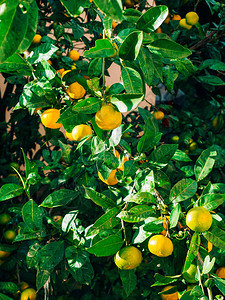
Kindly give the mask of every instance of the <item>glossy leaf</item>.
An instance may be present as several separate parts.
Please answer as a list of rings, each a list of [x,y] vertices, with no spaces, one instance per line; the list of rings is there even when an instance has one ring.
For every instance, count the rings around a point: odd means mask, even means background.
[[[42,228],[43,223],[43,213],[41,208],[31,199],[26,203],[24,205],[22,209],[22,216],[24,221],[27,226],[33,230],[36,230]]]
[[[48,280],[51,274],[51,271],[47,270],[44,270],[40,268],[37,271],[36,280],[36,284],[37,290],[40,290],[45,284]]]
[[[94,203],[100,206],[105,208],[109,208],[116,207],[116,203],[114,201],[103,194],[99,193],[92,189],[87,187],[84,187],[87,194]]]
[[[213,224],[208,231],[202,233],[206,239],[214,245],[214,246],[219,248],[225,250],[225,231],[221,229],[215,225]]]
[[[189,248],[184,265],[183,269],[183,273],[187,271],[189,268],[194,259],[196,259],[197,254],[199,250],[200,242],[200,236],[199,234],[195,232],[192,237]]]
[[[12,293],[12,294],[17,292],[18,290],[18,285],[16,283],[12,282],[0,282],[0,291],[4,293]]]
[[[155,72],[154,67],[154,63],[152,55],[148,49],[144,47],[141,47],[138,58],[139,64],[143,73],[146,83],[150,86],[152,82],[154,75]]]
[[[181,276],[182,275],[168,276],[164,276],[158,273],[157,274],[156,272],[155,277],[156,282],[150,286],[158,286],[167,285],[177,282]]]
[[[216,155],[217,157],[217,152],[215,151],[211,151],[208,149],[207,149],[203,151],[197,160],[194,168],[195,176],[197,181],[199,181],[205,178],[212,170],[215,163]]]
[[[163,22],[166,18],[168,14],[168,7],[164,5],[159,6],[153,7],[147,10],[139,19],[137,23],[137,28],[146,32],[150,32],[148,33],[155,31]]]
[[[26,62],[21,56],[17,54],[14,54],[8,58],[2,63],[0,65],[0,72],[2,72],[10,74],[15,74],[27,76],[31,76],[32,74],[32,67],[26,63]]]
[[[71,149],[69,145],[67,144],[62,143],[60,140],[58,141],[62,152],[62,159],[66,161],[65,162],[69,163],[70,161],[70,155]]]
[[[88,7],[87,2],[86,0],[60,0],[61,2],[64,6],[69,14],[75,17],[79,16],[84,10],[85,7]]]
[[[157,39],[149,45],[147,46],[150,51],[151,52],[158,55],[162,56],[165,60],[165,58],[172,59],[180,58],[184,58],[192,54],[190,50],[171,40],[165,39]]]
[[[35,242],[29,246],[29,249],[26,256],[26,264],[28,269],[37,268],[38,264],[38,252],[41,246],[39,243],[40,242]]]
[[[130,270],[119,270],[119,272],[123,287],[127,297],[131,294],[136,287],[137,283],[137,277],[134,269]]]
[[[192,179],[183,179],[181,180],[175,184],[171,190],[170,195],[170,201],[177,202],[185,201],[186,200],[190,198],[196,193],[198,185],[197,186],[197,182]]]
[[[195,204],[195,206],[201,206],[205,207],[208,211],[214,210],[219,206],[223,204],[225,200],[225,194],[204,194],[199,198]]]
[[[142,100],[143,100],[144,96],[143,94],[129,94],[125,93],[127,94],[116,94],[112,96],[111,101],[114,105],[116,105],[119,111],[123,113],[123,112],[127,112],[136,108]]]
[[[158,167],[165,167],[169,162],[172,158],[178,147],[178,145],[166,144],[162,144],[153,151],[148,158],[149,161],[153,166]]]
[[[5,184],[1,187],[0,192],[0,201],[3,201],[11,199],[18,196],[22,195],[24,191],[24,188],[19,185],[15,184],[12,184],[8,183],[10,184]]]
[[[216,259],[214,256],[211,261],[210,256],[211,255],[207,255],[204,260],[202,273],[204,274],[208,274],[212,269],[214,265]]]
[[[169,221],[170,228],[172,228],[176,227],[181,213],[182,213],[181,205],[178,203],[179,204],[175,204],[177,205],[172,209],[170,217],[170,223]]]
[[[138,93],[142,94],[143,92],[143,84],[141,76],[136,70],[128,67],[123,67],[122,70],[121,74],[124,86],[127,93],[135,94]]]
[[[54,192],[47,196],[41,204],[41,206],[51,208],[55,207],[64,206],[71,202],[73,200],[78,196],[78,192],[71,190],[65,189],[61,189],[59,190]]]
[[[60,263],[64,255],[64,241],[55,241],[47,244],[40,249],[38,253],[39,253],[39,257],[40,265],[41,268],[47,270],[51,270]]]
[[[132,195],[128,195],[124,200],[124,201],[129,202],[133,202],[137,204],[155,204],[157,203],[155,198],[151,193],[147,192],[140,192]]]
[[[46,61],[50,59],[53,53],[55,53],[58,49],[58,47],[57,47],[52,44],[48,43],[45,43],[35,48],[30,54],[27,59],[27,61],[31,64],[36,64],[39,62],[44,61],[42,60]]]
[[[115,52],[115,50],[112,44],[109,40],[105,39],[98,39],[100,40],[96,40],[96,44],[95,47],[89,49],[84,52],[84,57],[91,58],[101,58],[113,56]]]
[[[86,250],[90,253],[93,254],[98,257],[114,255],[122,246],[124,242],[118,235],[111,235],[99,241],[93,245],[89,248]]]
[[[125,222],[134,223],[143,221],[147,218],[151,216],[155,216],[155,213],[153,208],[149,206],[145,205],[138,205],[133,207],[128,211],[122,211],[116,216],[119,218],[125,221]]]
[[[122,19],[122,1],[120,0],[93,0],[93,1],[99,9],[114,20],[117,21],[121,21]]]
[[[141,31],[133,31],[135,32],[131,32],[125,39],[121,45],[119,49],[119,57],[125,60],[133,61],[134,60],[137,58],[142,44],[143,36],[143,32]]]
[[[172,158],[173,160],[178,161],[186,162],[190,162],[192,161],[186,153],[179,149],[177,149],[173,157]]]
[[[102,100],[98,99],[99,98],[89,97],[91,98],[83,99],[81,100],[72,107],[72,111],[79,113],[81,112],[82,113],[90,114],[95,113],[100,109],[102,104]]]

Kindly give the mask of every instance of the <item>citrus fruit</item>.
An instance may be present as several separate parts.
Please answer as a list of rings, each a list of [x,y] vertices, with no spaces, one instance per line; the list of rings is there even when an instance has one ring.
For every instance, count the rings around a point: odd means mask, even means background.
[[[196,278],[197,271],[197,267],[193,262],[188,269],[187,271],[182,274],[183,277],[187,283],[196,283],[199,281]]]
[[[22,291],[28,288],[29,288],[29,284],[23,281],[21,281],[20,284],[20,290]]]
[[[192,230],[196,232],[202,232],[206,231],[211,227],[212,223],[212,217],[210,213],[206,208],[202,207],[194,207],[188,211],[186,218],[186,225]]]
[[[66,91],[67,93],[70,97],[71,98],[75,100],[77,100],[83,98],[86,93],[86,91],[83,86],[78,83],[79,82],[75,82],[71,84],[70,84],[67,90]]]
[[[34,110],[34,114],[38,114],[38,111],[42,110],[42,108],[37,108]]]
[[[53,221],[60,225],[62,224],[63,218],[63,217],[59,215],[55,215],[53,218]]]
[[[56,109],[49,109],[45,111],[44,111],[41,116],[41,121],[44,126],[48,128],[55,129],[59,128],[63,125],[60,123],[56,123],[58,120],[60,116],[60,110]]]
[[[179,26],[188,30],[190,30],[192,27],[192,25],[187,24],[186,19],[184,18],[180,20],[179,25]]]
[[[51,65],[52,65],[52,61],[51,60],[47,60],[47,62]]]
[[[125,5],[127,8],[131,8],[134,7],[134,4],[133,0],[125,0]]]
[[[210,242],[209,241],[207,245],[208,251],[209,252],[212,250],[213,246],[214,245]]]
[[[162,27],[158,27],[155,31],[155,33],[162,33],[163,32],[161,28]]]
[[[217,116],[212,120],[212,125],[214,129],[222,129],[222,128],[224,124],[223,116],[221,115]]]
[[[115,29],[118,24],[113,20],[112,23],[112,28]]]
[[[160,295],[162,300],[177,300],[179,299],[178,292],[177,290],[176,292],[174,292],[171,294],[162,294]],[[163,292],[173,288],[175,286],[167,286],[163,288],[162,291]]]
[[[122,114],[116,110],[112,104],[110,103],[108,104],[104,104],[101,108],[95,115],[95,121],[98,127],[103,130],[112,130],[120,126],[122,122]]]
[[[187,24],[191,25],[195,25],[197,24],[199,20],[199,16],[198,15],[196,12],[188,12],[185,17],[186,21]]]
[[[4,251],[0,250],[0,259],[4,259],[3,260],[9,256],[10,256],[11,253],[9,252]]]
[[[159,217],[159,219],[163,219],[163,221],[162,225],[165,230],[164,230],[161,232],[159,233],[161,234],[165,236],[166,236],[167,230],[167,226],[169,225],[170,217],[171,216],[164,216],[166,217],[161,218],[163,217]],[[166,220],[167,218],[167,222]]]
[[[65,130],[65,134],[67,138],[73,141],[74,141],[74,139],[72,135],[72,132],[70,133],[66,131]]]
[[[117,169],[123,171],[124,171],[124,163],[129,160],[127,157],[128,156],[125,156],[122,163]],[[119,152],[115,149],[113,149],[113,153],[117,158],[118,160],[120,155]]]
[[[196,150],[198,148],[198,144],[195,142],[193,142],[189,144],[189,150],[192,151]]]
[[[141,264],[142,260],[142,254],[140,250],[133,246],[127,246],[122,248],[116,253],[116,254],[114,257],[114,261],[118,268],[121,269],[127,270],[136,268],[137,267]]]
[[[221,267],[216,270],[216,275],[221,278],[225,279],[225,267]]]
[[[79,51],[73,50],[72,50],[68,53],[68,57],[72,59],[74,61],[78,61],[80,56],[78,52]]]
[[[36,300],[37,296],[36,291],[32,288],[28,288],[24,290],[21,294],[20,299],[23,300]]]
[[[74,140],[79,141],[83,138],[89,135],[92,135],[92,130],[90,126],[85,124],[82,124],[75,126],[72,131],[72,136]]]
[[[181,16],[179,15],[175,15],[177,14],[173,15],[172,20],[181,20]]]
[[[160,235],[155,235],[150,238],[148,244],[148,248],[150,252],[159,257],[166,257],[172,254],[173,250],[173,244],[171,240],[167,237],[159,234]]]
[[[71,72],[71,70],[66,70],[62,72],[61,77],[61,81],[62,81],[64,76],[69,72]]]
[[[164,21],[165,24],[169,24],[171,18],[170,17],[169,12],[168,15],[166,19]]]
[[[176,135],[171,138],[171,142],[174,144],[177,144],[179,141],[179,136]]]
[[[6,231],[5,231],[3,235],[6,241],[8,242],[12,242],[15,238],[17,234],[14,230],[8,230]]]
[[[64,71],[65,73],[65,69],[63,68],[59,69],[55,72],[58,73],[61,75],[63,74]]]
[[[153,113],[153,117],[154,116],[156,120],[162,120],[164,117],[164,113],[161,111],[156,111]]]
[[[6,213],[2,213],[1,215],[0,213],[0,225],[4,225],[8,223],[11,219],[11,216],[10,215]]]
[[[35,34],[35,35],[32,42],[34,44],[40,44],[42,37],[40,34]]]
[[[108,185],[114,185],[118,183],[118,181],[116,177],[116,174],[117,170],[112,170],[108,178],[105,180],[102,176],[100,172],[98,172],[98,175],[99,179]]]

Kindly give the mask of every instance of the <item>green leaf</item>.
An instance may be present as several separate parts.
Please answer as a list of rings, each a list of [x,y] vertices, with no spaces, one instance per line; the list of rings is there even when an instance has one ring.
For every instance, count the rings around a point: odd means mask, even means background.
[[[26,62],[21,56],[17,54],[14,54],[8,58],[2,63],[0,65],[0,72],[4,72],[5,73],[18,75],[31,76],[32,74],[32,67],[26,63]]]
[[[55,191],[46,197],[42,203],[41,202],[41,206],[50,208],[62,206],[66,206],[68,204],[77,197],[79,193],[76,191],[71,190],[67,189],[61,189],[56,191]]]
[[[58,47],[55,46],[49,43],[45,43],[37,47],[35,47],[35,48],[31,53],[27,59],[27,61],[31,64],[36,64],[44,60],[45,61],[49,60],[53,54],[54,53],[58,50]]]
[[[172,209],[170,217],[170,223],[169,221],[170,227],[171,228],[172,228],[176,227],[181,213],[182,213],[181,205],[178,203],[179,204],[175,204],[177,205]]]
[[[69,107],[61,114],[59,119],[58,122],[63,124],[64,127],[66,131],[71,132],[76,125],[84,124],[90,120],[91,119],[91,115],[84,113],[79,113],[73,112],[73,107]]]
[[[210,149],[205,149],[198,158],[194,167],[194,171],[197,182],[205,178],[212,170],[215,163],[215,160],[217,156],[217,152],[215,151],[210,151]]]
[[[217,288],[221,291],[224,296],[225,294],[225,280],[221,278],[220,278],[217,276],[213,274],[212,276],[214,277],[215,284]]]
[[[111,208],[116,207],[116,203],[113,200],[102,194],[97,192],[94,190],[90,188],[84,187],[87,194],[94,203],[102,207],[107,208]]]
[[[13,282],[0,282],[0,291],[4,293],[12,293],[10,294],[16,293],[19,289],[17,284]]]
[[[0,63],[4,62],[7,58],[14,54],[18,48],[26,33],[26,26],[23,25],[27,23],[27,18],[28,18],[27,14],[23,14],[19,6],[18,7],[19,1],[15,0],[10,1],[0,1],[0,8],[1,15],[0,30],[1,33],[0,38]]]
[[[143,32],[141,31],[134,31],[129,34],[122,43],[119,49],[119,57],[125,60],[133,61],[134,60],[137,58],[142,44],[143,36]]]
[[[112,44],[109,40],[105,39],[100,39],[95,41],[96,45],[96,46],[88,50],[84,51],[84,55],[82,56],[89,58],[99,58],[110,57],[114,55],[115,51],[115,50]]]
[[[82,283],[86,283],[84,284],[90,283],[94,276],[94,271],[92,266],[90,263],[89,256],[88,252],[82,250],[74,247],[75,246],[70,246],[66,248],[65,254],[68,262],[69,270],[72,275],[77,282]]]
[[[196,181],[192,179],[186,179],[184,178],[175,184],[171,190],[170,195],[169,197],[170,201],[177,203],[178,202],[184,201],[190,198],[196,193],[198,186]]]
[[[133,202],[137,204],[156,204],[157,202],[155,198],[151,193],[147,192],[139,192],[137,193],[132,195],[128,195],[124,200],[126,202]]]
[[[29,10],[27,13],[28,15],[27,20],[26,33],[24,37],[17,50],[20,53],[22,53],[26,51],[30,46],[37,31],[38,15],[38,7],[36,1],[31,1]]]
[[[1,187],[0,192],[0,201],[3,201],[11,199],[18,196],[22,195],[24,191],[24,188],[19,185],[15,184],[5,184]]]
[[[37,271],[36,279],[36,283],[37,291],[41,289],[47,281],[49,278],[51,274],[51,271],[47,270],[44,270],[40,268]]]
[[[154,174],[152,170],[147,169],[140,172],[136,175],[135,182],[135,186],[137,190],[137,191],[142,192],[149,192],[153,194],[154,194],[155,185],[154,178]]]
[[[29,249],[26,256],[26,264],[28,269],[30,269],[37,268],[38,264],[38,252],[41,246],[42,245],[38,244],[40,243],[35,241],[32,245],[29,246]]]
[[[94,0],[95,5],[104,13],[111,18],[116,21],[122,21],[123,16],[122,15],[122,1],[120,0],[106,0],[108,1],[102,0]]]
[[[40,264],[40,268],[47,270],[51,270],[59,264],[62,259],[64,255],[64,241],[55,241],[47,244],[40,249],[38,253],[39,257]]]
[[[225,200],[225,194],[204,194],[198,199],[194,206],[197,207],[197,206],[201,206],[205,207],[208,211],[214,210],[219,206],[223,204]]]
[[[221,248],[219,249],[225,250],[225,231],[221,229],[214,224],[212,224],[212,225],[208,231],[202,233],[206,239],[210,242],[216,247]]]
[[[93,245],[89,248],[86,250],[90,253],[93,254],[98,257],[104,256],[108,256],[113,255],[121,248],[124,242],[118,235],[111,235],[99,241]]]
[[[164,67],[163,72],[163,81],[165,85],[167,90],[171,93],[173,92],[174,84],[174,83],[177,78],[179,74],[172,66],[168,66],[168,65]]]
[[[168,12],[168,7],[164,5],[160,5],[160,6],[153,7],[147,10],[139,19],[137,23],[137,28],[144,31],[149,33],[154,31],[161,25],[168,15],[169,11]]]
[[[121,74],[124,86],[127,93],[135,94],[138,93],[143,94],[143,84],[141,76],[136,70],[128,67],[123,67],[122,70]]]
[[[210,85],[214,86],[218,86],[225,85],[225,83],[222,79],[215,75],[206,75],[204,76],[200,76],[196,77],[197,81],[199,81],[201,83]]]
[[[91,61],[89,65],[88,72],[89,77],[99,76],[102,72],[103,60],[103,58],[99,57],[101,58],[96,58],[92,60]]]
[[[135,273],[135,270],[119,270],[120,277],[122,282],[123,288],[125,292],[127,297],[133,292],[136,287],[137,283],[137,277]]]
[[[178,147],[178,145],[166,144],[162,144],[153,151],[148,158],[149,161],[153,166],[162,168],[163,167],[164,167],[169,163],[172,158]]]
[[[145,81],[146,81],[147,85],[149,85],[150,86],[153,80],[155,71],[154,68],[154,64],[153,57],[149,50],[146,48],[142,46],[140,49],[140,51],[138,57],[139,64],[143,73]]]
[[[194,74],[197,70],[197,68],[192,64],[191,60],[190,60],[186,58],[182,59],[172,61],[172,62],[175,66],[178,71],[183,75],[186,77]]]
[[[88,232],[87,236],[91,236],[92,235],[97,234],[102,231],[109,229],[112,229],[121,221],[117,218],[116,217],[117,215],[120,210],[120,208],[115,207],[109,210],[103,215],[98,219],[95,222]]]
[[[132,160],[128,160],[130,161],[126,161],[124,164],[124,168],[123,175],[125,177],[132,176],[136,173],[139,168],[138,164],[136,164],[138,163]]]
[[[59,141],[59,145],[62,151],[62,158],[66,161],[64,162],[69,163],[70,161],[70,155],[71,149],[69,145],[67,144],[62,143],[59,139],[58,143]]]
[[[125,221],[126,222],[132,223],[141,222],[145,220],[147,218],[151,216],[155,216],[155,212],[153,208],[147,205],[137,205],[133,207],[128,211],[122,211],[116,216],[119,218]]]
[[[208,274],[212,269],[214,265],[216,259],[214,256],[211,261],[210,256],[211,255],[207,255],[204,260],[202,274]]]
[[[168,276],[164,276],[158,273],[155,274],[155,278],[156,282],[155,283],[151,285],[151,287],[155,286],[159,286],[171,284],[177,282],[181,276],[182,275]]]
[[[84,10],[84,8],[88,7],[86,3],[88,1],[82,0],[60,0],[63,5],[66,9],[68,13],[74,17],[76,17],[80,15]]]
[[[192,237],[188,251],[184,265],[183,269],[183,273],[185,273],[189,268],[194,259],[196,259],[197,254],[199,250],[200,242],[201,242],[200,235],[196,232],[195,232]]]
[[[26,203],[24,205],[22,209],[22,216],[24,221],[27,226],[33,230],[36,230],[42,228],[43,224],[43,213],[41,208],[31,199]]]
[[[72,107],[72,111],[78,113],[83,113],[90,114],[95,113],[100,109],[102,104],[102,100],[97,98],[91,97],[89,98],[83,99],[79,101]]]
[[[191,55],[192,52],[188,49],[173,41],[166,39],[159,39],[157,40],[156,40],[149,45],[147,46],[150,51],[151,52],[158,55],[162,56],[165,59],[171,59],[184,58],[190,55]]]
[[[113,95],[110,102],[117,106],[118,110],[123,113],[123,112],[127,112],[136,108],[139,104],[144,98],[144,95],[142,94],[129,94],[125,93],[127,94],[117,94]]]
[[[177,149],[173,157],[172,158],[173,160],[178,161],[186,162],[190,162],[192,161],[186,153],[179,149]]]

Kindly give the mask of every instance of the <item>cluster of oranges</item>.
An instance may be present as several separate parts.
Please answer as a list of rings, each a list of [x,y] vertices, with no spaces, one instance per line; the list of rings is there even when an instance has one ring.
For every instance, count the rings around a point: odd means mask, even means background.
[[[188,12],[185,17],[186,18],[181,19],[179,23],[179,24],[181,27],[186,29],[189,30],[193,27],[192,26],[197,24],[199,20],[199,17],[197,13],[195,12]]]
[[[168,231],[168,226],[171,217],[167,216],[163,218],[162,226],[167,230],[164,230],[159,234],[154,235],[149,239],[148,244],[148,248],[151,253],[159,257],[166,257],[170,256],[173,252],[173,244],[171,239],[167,237]],[[203,232],[208,231],[212,224],[212,217],[210,213],[206,208],[202,207],[194,207],[187,212],[186,219],[186,226],[195,232]],[[126,270],[131,269],[138,267],[141,263],[143,258],[140,250],[133,246],[127,246],[122,248],[118,251],[114,257],[114,261],[118,268]],[[185,273],[182,274],[187,283],[196,283],[197,281],[195,277],[197,270],[196,264],[193,262]],[[161,299],[178,299],[178,292],[176,291],[175,293],[167,294],[161,294]],[[221,267],[216,272],[217,276],[222,277],[220,276],[225,276],[225,268]],[[163,292],[168,290],[174,286],[167,286],[161,291]]]

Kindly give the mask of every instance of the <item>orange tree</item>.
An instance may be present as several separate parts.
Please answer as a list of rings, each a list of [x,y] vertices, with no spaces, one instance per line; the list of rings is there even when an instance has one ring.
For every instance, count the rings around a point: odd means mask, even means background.
[[[2,299],[89,299],[194,299],[222,299],[225,294],[225,251],[224,202],[225,198],[224,112],[224,4],[216,1],[156,1],[156,6],[151,7],[147,1],[96,0],[26,1],[3,1],[0,5],[1,18],[0,27],[0,70],[7,84],[1,105],[1,190],[0,295]],[[106,80],[113,62],[121,68],[121,81],[108,86]],[[155,106],[145,97],[147,85],[158,98]],[[145,99],[147,104],[145,108],[137,107]],[[10,118],[6,120],[4,113],[10,109]],[[207,7],[207,16],[202,12]]]

